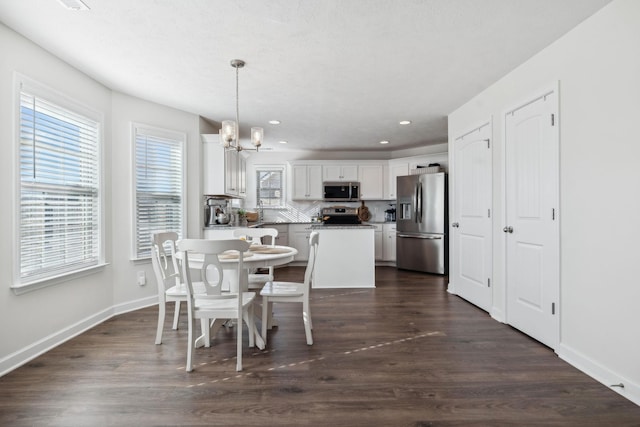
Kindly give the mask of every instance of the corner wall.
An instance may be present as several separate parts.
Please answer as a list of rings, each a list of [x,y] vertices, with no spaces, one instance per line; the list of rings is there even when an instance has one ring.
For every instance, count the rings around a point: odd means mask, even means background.
[[[509,107],[557,81],[560,85],[560,186],[561,344],[556,350],[559,356],[606,385],[623,383],[625,387],[611,388],[640,405],[640,341],[637,329],[640,324],[640,286],[638,282],[638,242],[640,238],[640,198],[637,190],[640,185],[640,146],[636,127],[640,116],[640,25],[640,1],[618,0],[613,2],[449,115],[449,146],[453,145],[453,139],[488,117],[493,117],[493,202],[494,222],[493,283],[494,311],[504,310],[505,277],[502,190],[503,113]]]

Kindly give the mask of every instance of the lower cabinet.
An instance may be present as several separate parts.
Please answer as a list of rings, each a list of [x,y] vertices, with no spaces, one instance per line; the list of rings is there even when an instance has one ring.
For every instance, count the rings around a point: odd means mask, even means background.
[[[383,224],[382,237],[383,241],[382,248],[383,253],[382,256],[382,260],[387,261],[396,261],[396,223],[390,224]]]
[[[375,228],[374,233],[375,257],[375,260],[378,261],[383,260],[383,228],[382,224],[372,224]]]
[[[294,258],[294,261],[307,261],[309,256],[309,239],[312,229],[310,224],[289,224],[289,245],[297,249],[298,253]]]

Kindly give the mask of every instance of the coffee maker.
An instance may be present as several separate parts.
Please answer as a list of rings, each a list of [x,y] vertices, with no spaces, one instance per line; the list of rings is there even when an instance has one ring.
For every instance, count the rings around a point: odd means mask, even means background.
[[[224,213],[226,208],[226,202],[227,201],[209,197],[205,203],[205,226],[211,226],[221,224],[218,220],[220,214]],[[225,223],[224,224],[228,223],[228,219]]]
[[[386,210],[385,211],[385,222],[395,222],[396,220],[396,213],[395,204],[390,204],[391,208]]]

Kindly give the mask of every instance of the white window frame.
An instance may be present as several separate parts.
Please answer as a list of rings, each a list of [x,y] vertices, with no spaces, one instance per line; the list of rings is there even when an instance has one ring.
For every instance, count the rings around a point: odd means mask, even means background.
[[[256,184],[255,188],[256,204],[258,207],[260,203],[258,173],[261,171],[278,171],[282,173],[281,182],[281,191],[282,193],[280,198],[281,202],[279,206],[262,206],[261,208],[265,209],[278,210],[287,209],[286,203],[287,199],[286,176],[286,165],[264,165],[257,164],[254,168],[254,176]]]
[[[58,284],[102,270],[105,265],[104,222],[104,205],[103,152],[104,148],[103,139],[104,114],[54,89],[16,72],[14,76],[14,119],[13,150],[14,168],[13,202],[14,228],[13,245],[15,249],[13,281],[11,287],[15,294],[19,294]],[[45,100],[56,107],[79,115],[96,122],[96,130],[97,178],[96,182],[97,200],[95,223],[97,230],[95,234],[98,241],[95,246],[96,252],[95,261],[85,262],[74,267],[61,265],[55,268],[30,277],[22,277],[21,256],[22,248],[21,237],[22,224],[21,209],[21,200],[22,188],[20,147],[21,143],[21,95],[23,91],[41,100]]]
[[[146,260],[150,259],[150,252],[139,253],[138,248],[137,194],[136,153],[136,143],[138,134],[168,140],[172,140],[180,143],[182,157],[181,162],[181,223],[179,229],[164,229],[153,230],[150,234],[154,232],[171,231],[176,231],[180,238],[186,236],[187,211],[186,207],[187,203],[186,171],[187,145],[187,133],[179,131],[161,128],[135,122],[131,124],[131,150],[132,192],[132,217],[131,259],[135,261],[140,260]]]

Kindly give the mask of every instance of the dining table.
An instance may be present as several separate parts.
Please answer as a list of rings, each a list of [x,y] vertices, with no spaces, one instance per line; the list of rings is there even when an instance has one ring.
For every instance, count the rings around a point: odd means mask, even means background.
[[[240,254],[236,251],[229,251],[220,255],[218,258],[224,271],[224,275],[223,290],[227,290],[234,293],[238,293],[238,284],[243,289],[248,289],[248,278],[249,272],[255,269],[262,268],[274,267],[287,264],[293,261],[298,252],[296,248],[282,245],[272,245],[252,244],[247,252],[243,253],[243,272],[241,277],[237,277],[237,266]],[[189,255],[189,266],[191,269],[198,270],[202,267],[203,256],[197,254]],[[259,328],[254,326],[256,346],[262,350],[265,348],[265,343],[259,332]],[[224,319],[215,319],[211,324],[211,328],[213,333],[224,323]],[[196,339],[196,347],[201,347],[205,345],[205,341],[204,334]]]

